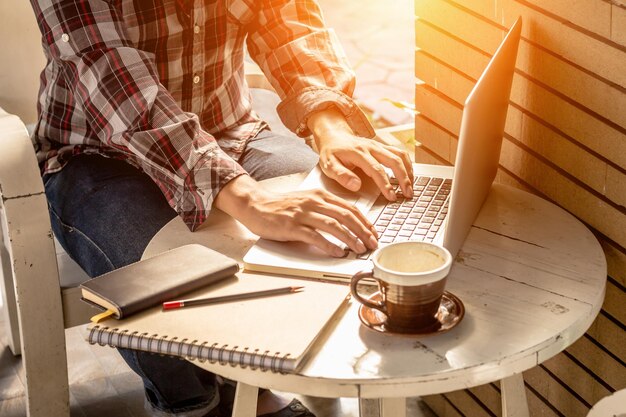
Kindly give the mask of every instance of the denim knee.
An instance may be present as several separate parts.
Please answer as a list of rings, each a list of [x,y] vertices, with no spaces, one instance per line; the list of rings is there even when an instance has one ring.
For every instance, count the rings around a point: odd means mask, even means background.
[[[318,155],[300,138],[280,135],[274,133],[270,131],[263,131],[258,135],[247,143],[246,148],[239,162],[246,171],[256,180],[261,180],[286,175],[310,171],[317,163],[319,159]]]

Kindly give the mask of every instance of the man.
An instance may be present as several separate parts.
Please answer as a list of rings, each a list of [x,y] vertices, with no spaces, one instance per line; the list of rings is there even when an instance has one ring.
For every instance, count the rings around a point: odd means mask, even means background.
[[[31,0],[40,29],[47,64],[42,74],[38,124],[34,135],[42,168],[54,232],[68,253],[93,277],[138,260],[149,241],[160,228],[178,214],[193,231],[203,223],[213,207],[220,208],[260,236],[276,240],[302,241],[317,246],[331,256],[342,256],[345,250],[324,238],[320,231],[331,234],[357,253],[377,247],[375,230],[362,214],[342,200],[326,192],[275,194],[264,189],[256,180],[312,169],[319,158],[300,140],[273,134],[252,110],[243,72],[244,46],[265,73],[283,100],[277,109],[285,125],[300,136],[313,136],[323,172],[350,190],[358,190],[362,181],[353,171],[358,168],[372,178],[387,198],[396,199],[383,165],[390,168],[398,179],[405,196],[412,197],[411,165],[407,153],[365,138],[375,136],[370,123],[350,98],[355,82],[331,30],[324,28],[320,10],[313,0]],[[122,356],[143,379],[146,390],[146,405],[154,415],[181,416],[229,415],[225,386],[217,384],[215,376],[187,362],[123,349]],[[311,416],[310,412],[296,402],[285,408],[285,402],[268,392],[260,396],[258,413],[270,416]]]

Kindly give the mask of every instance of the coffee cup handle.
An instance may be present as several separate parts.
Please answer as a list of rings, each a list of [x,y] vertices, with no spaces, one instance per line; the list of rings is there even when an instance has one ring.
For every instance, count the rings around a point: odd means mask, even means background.
[[[364,298],[358,293],[357,288],[358,282],[363,279],[373,277],[373,271],[361,271],[353,275],[351,279],[350,286],[351,293],[354,298],[360,303],[367,307],[378,310],[387,315],[386,307],[383,301],[375,302],[369,300]]]

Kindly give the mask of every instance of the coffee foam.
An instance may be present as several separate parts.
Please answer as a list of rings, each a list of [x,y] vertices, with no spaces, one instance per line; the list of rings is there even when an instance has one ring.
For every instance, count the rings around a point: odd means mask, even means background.
[[[420,248],[412,248],[409,250],[395,250],[383,252],[378,260],[379,265],[391,271],[404,273],[423,272],[435,270],[445,264],[445,259],[438,254],[426,249]]]

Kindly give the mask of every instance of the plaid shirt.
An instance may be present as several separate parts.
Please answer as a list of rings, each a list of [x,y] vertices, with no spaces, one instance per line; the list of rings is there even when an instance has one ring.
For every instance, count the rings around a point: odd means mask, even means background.
[[[146,172],[160,188],[170,204],[193,231],[206,219],[216,195],[228,181],[246,172],[237,162],[248,140],[266,126],[251,109],[249,92],[244,77],[244,46],[260,66],[282,99],[277,111],[285,125],[302,137],[308,135],[306,120],[312,112],[336,106],[346,117],[356,134],[371,137],[374,133],[367,119],[350,98],[354,87],[354,77],[332,31],[325,28],[318,5],[311,0],[32,0],[47,60],[41,79],[38,123],[34,136],[44,173],[57,172],[74,154],[97,153],[126,160]]]

